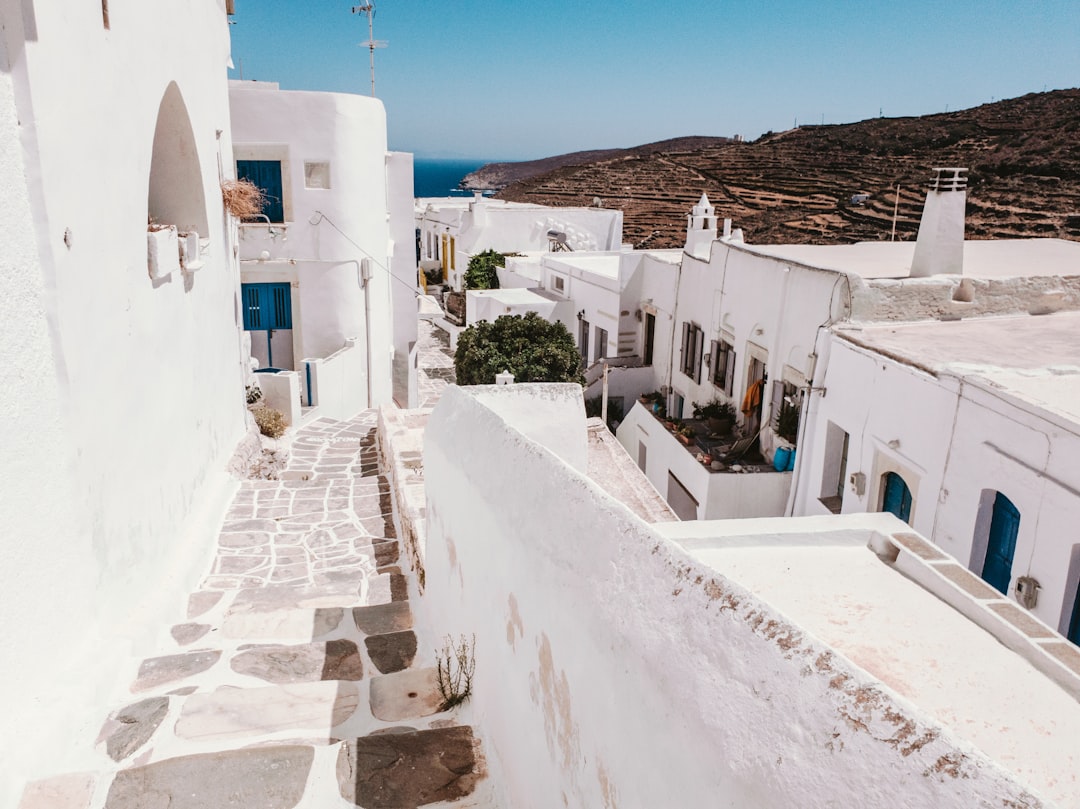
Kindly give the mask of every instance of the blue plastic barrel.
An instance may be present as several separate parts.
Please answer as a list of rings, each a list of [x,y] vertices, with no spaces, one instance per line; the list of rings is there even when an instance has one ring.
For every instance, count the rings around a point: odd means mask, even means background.
[[[785,447],[778,447],[774,452],[773,463],[774,469],[779,472],[785,471],[789,468],[789,464],[792,454],[791,450]]]

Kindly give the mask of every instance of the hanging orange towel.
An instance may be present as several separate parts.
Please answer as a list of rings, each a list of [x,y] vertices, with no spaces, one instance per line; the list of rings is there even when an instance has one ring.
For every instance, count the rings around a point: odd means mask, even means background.
[[[756,412],[762,401],[762,396],[764,385],[764,380],[760,379],[752,383],[746,392],[742,405],[741,410],[747,417]]]

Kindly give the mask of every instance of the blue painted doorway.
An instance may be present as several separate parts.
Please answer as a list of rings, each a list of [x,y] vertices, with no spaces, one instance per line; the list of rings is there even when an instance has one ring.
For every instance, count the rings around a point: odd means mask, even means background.
[[[241,285],[243,309],[244,330],[251,332],[252,354],[259,362],[261,368],[273,368],[293,370],[292,327],[291,316],[291,289],[289,283],[254,283]]]
[[[1013,560],[1020,519],[1020,513],[1013,503],[1005,496],[999,492],[995,496],[986,554],[982,572],[982,577],[985,581],[1003,594],[1007,594],[1011,577]]]
[[[912,497],[909,489],[902,477],[894,472],[887,472],[884,477],[884,490],[882,511],[891,513],[906,522],[910,522],[910,518],[912,502]]]

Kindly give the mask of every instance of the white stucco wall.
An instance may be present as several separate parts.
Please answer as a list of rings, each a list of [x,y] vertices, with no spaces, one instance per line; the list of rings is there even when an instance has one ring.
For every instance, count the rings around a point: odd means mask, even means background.
[[[462,388],[449,388],[428,421],[424,462],[428,497],[425,619],[447,633],[475,633],[477,653],[472,709],[503,804],[518,807],[584,806],[631,807],[686,806],[822,807],[843,805],[967,807],[1021,798],[1024,789],[976,751],[958,742],[909,704],[790,623],[781,614],[657,534],[588,480],[507,423],[511,413],[496,414]],[[544,407],[525,386],[514,386],[526,413]],[[971,762],[971,766],[943,767],[942,761]],[[901,743],[887,736],[903,724]]]
[[[390,231],[385,109],[377,99],[336,93],[281,91],[273,83],[231,82],[228,87],[236,158],[282,159],[286,224],[274,226],[275,237],[266,225],[242,226],[241,254],[244,283],[276,280],[272,273],[283,271],[280,262],[298,265],[299,312],[294,306],[294,332],[303,332],[303,342],[295,345],[295,359],[326,356],[342,348],[346,337],[357,337],[369,350],[372,407],[392,399],[391,365],[395,309],[391,298],[393,247]],[[305,187],[304,162],[330,163],[330,189]],[[360,278],[360,261],[370,260],[371,277],[364,285]],[[265,252],[269,254],[265,263],[256,260]],[[404,250],[413,250],[411,236]]]
[[[830,422],[850,434],[846,480],[859,471],[866,475],[866,492],[860,497],[849,482],[845,487],[842,512],[873,511],[881,509],[882,475],[893,470],[904,478],[912,492],[911,525],[979,575],[985,555],[984,534],[988,526],[979,521],[984,492],[1003,492],[1021,512],[1012,576],[1031,575],[1040,582],[1039,600],[1032,612],[1051,627],[1066,633],[1076,595],[1078,567],[1073,554],[1077,544],[1073,528],[1080,519],[1080,475],[1073,460],[1080,449],[1077,423],[1022,401],[979,377],[976,368],[969,377],[946,373],[935,376],[830,334],[825,341],[829,359],[824,384],[828,395],[816,398],[810,429],[799,448],[803,459],[794,506],[795,515],[829,513],[820,500],[828,457],[826,434]]]
[[[417,407],[416,367],[410,355],[417,340],[418,289],[418,276],[413,198],[413,154],[401,152],[388,152],[386,156],[387,193],[391,243],[391,272],[394,279],[389,288],[393,305],[394,397],[400,406],[410,408]]]
[[[238,283],[220,202],[218,156],[230,150],[227,96],[223,78],[229,51],[226,17],[221,3],[177,3],[164,27],[161,4],[116,7],[107,32],[98,5],[74,7],[3,0],[0,69],[0,215],[4,346],[5,469],[0,522],[3,590],[0,636],[9,664],[0,705],[9,731],[0,742],[0,803],[12,806],[20,781],[43,771],[78,767],[73,749],[87,750],[100,722],[102,702],[122,680],[114,666],[147,645],[143,632],[165,608],[173,615],[205,563],[206,544],[231,492],[224,466],[244,431],[243,380],[234,304]],[[203,269],[153,284],[148,276],[146,230],[152,154],[160,105],[172,81],[186,109],[196,152],[183,171],[204,207],[208,228]]]

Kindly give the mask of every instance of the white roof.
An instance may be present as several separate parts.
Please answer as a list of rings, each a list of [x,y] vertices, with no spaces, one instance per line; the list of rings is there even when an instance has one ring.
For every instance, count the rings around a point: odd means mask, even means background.
[[[1029,277],[1053,275],[1080,275],[1080,242],[1058,239],[1017,239],[1013,240],[968,240],[964,242],[964,276],[979,278]],[[749,252],[765,255],[813,267],[858,275],[864,278],[909,278],[915,241],[902,242],[863,242],[846,245],[738,245]]]
[[[891,515],[663,523],[652,526],[656,531],[677,541],[696,558],[746,588],[835,651],[1017,775],[1047,799],[1073,806],[1080,791],[1080,747],[1072,743],[1080,726],[1080,703],[1022,656],[939,597],[883,561],[866,546],[872,535],[911,531]],[[960,569],[954,560],[942,555],[941,567]]]
[[[990,317],[956,321],[928,321],[863,325],[847,324],[836,327],[836,332],[845,339],[934,374],[949,373],[963,377],[980,377],[1023,400],[1075,422],[1080,420],[1080,312],[1060,312],[1055,314]]]
[[[620,266],[621,254],[617,253],[562,253],[550,254],[545,258],[546,263],[554,269],[565,267],[577,269],[584,273],[590,273],[612,279],[618,279]]]

